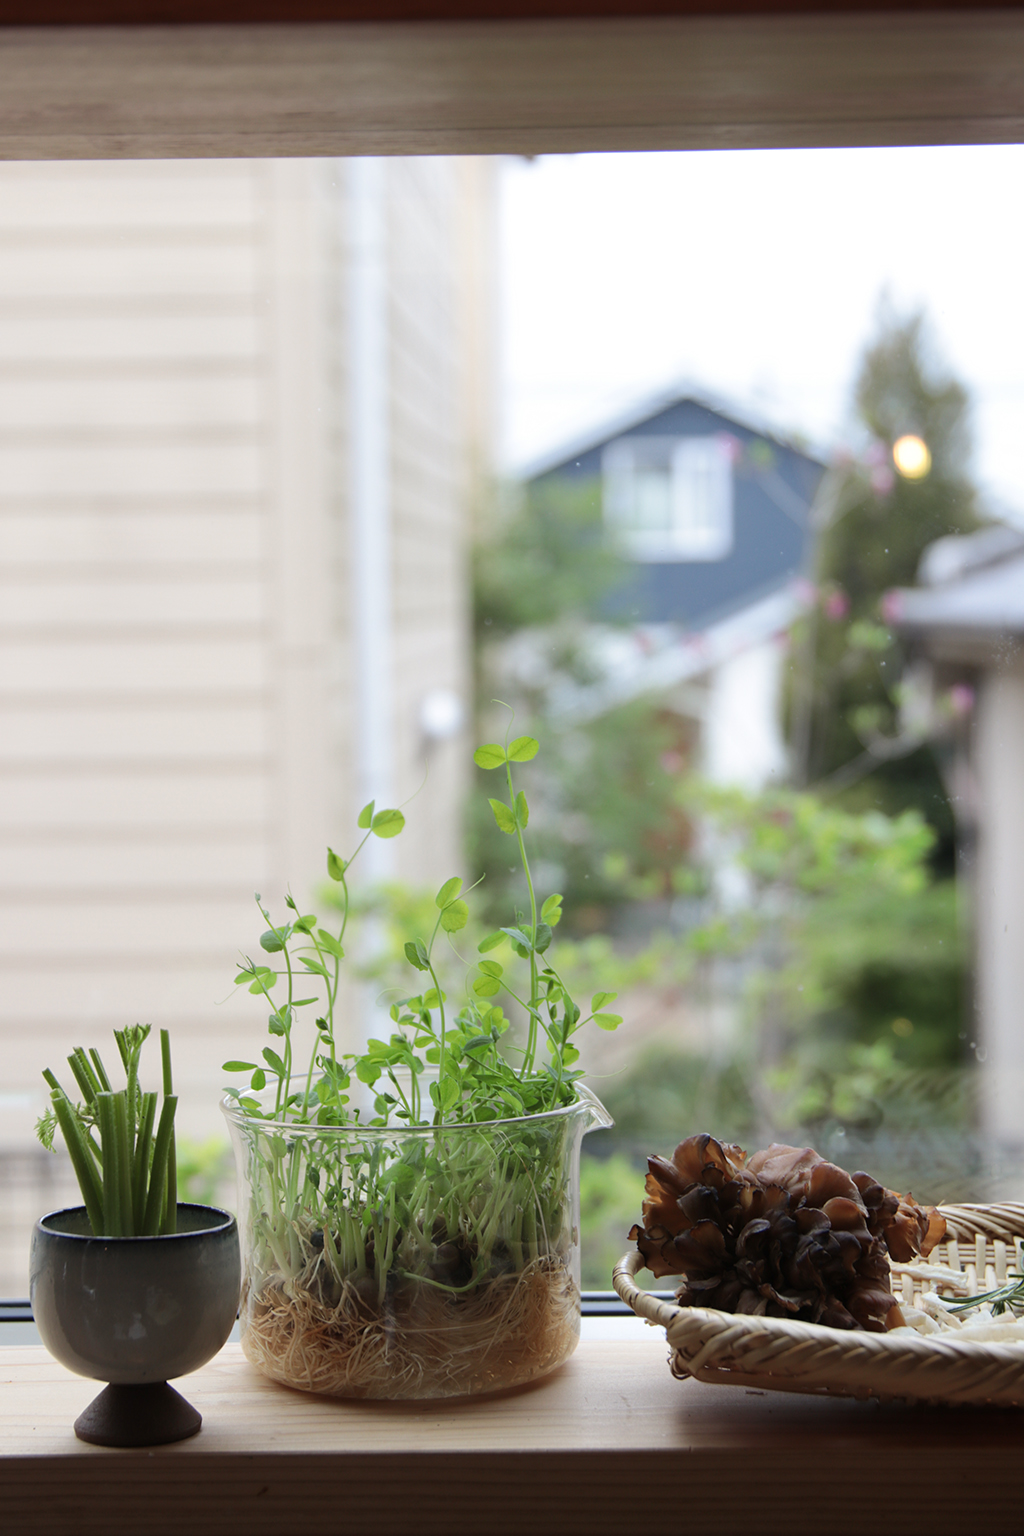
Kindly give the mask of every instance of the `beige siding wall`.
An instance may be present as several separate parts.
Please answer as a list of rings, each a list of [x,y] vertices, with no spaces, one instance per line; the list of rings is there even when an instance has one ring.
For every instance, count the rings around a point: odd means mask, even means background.
[[[0,963],[6,983],[0,996],[0,1148],[23,1142],[42,1103],[38,1073],[76,1045],[108,1042],[111,1028],[137,1019],[172,1028],[186,1134],[215,1130],[220,1061],[262,1045],[263,1015],[231,985],[233,957],[259,934],[254,889],[278,907],[287,881],[306,898],[320,882],[325,842],[348,848],[354,831],[352,640],[348,553],[344,164],[327,161],[0,165]],[[481,180],[454,161],[389,162],[387,166],[393,531],[395,783],[402,798],[417,788],[427,766],[417,715],[425,692],[447,686],[469,701],[464,536],[482,448],[469,397],[479,390],[478,246],[466,238]],[[466,738],[432,753],[428,785],[408,809],[410,833],[395,846],[400,877],[439,882],[457,868]]]
[[[206,1047],[233,1028],[214,1001],[225,994],[231,954],[245,931],[252,885],[268,873],[272,682],[268,638],[268,373],[265,167],[214,163],[201,166],[4,165],[0,170],[0,961],[6,981],[0,1008],[5,1057],[3,1140],[19,1142],[41,1104],[37,1073],[77,1043],[102,1042],[114,1025],[139,1019],[173,1028],[184,1092],[209,1070]]]
[[[390,349],[393,523],[394,699],[395,788],[399,801],[420,792],[407,808],[408,828],[396,850],[398,873],[413,882],[437,884],[462,869],[458,835],[467,757],[465,735],[427,748],[420,727],[421,704],[428,690],[445,686],[468,698],[469,680],[467,550],[472,461],[466,450],[464,394],[470,383],[465,360],[470,348],[461,301],[469,267],[445,262],[445,252],[460,236],[460,199],[465,189],[453,160],[395,160],[387,166],[391,187],[389,228],[391,344]],[[461,338],[458,349],[450,345],[452,335]]]

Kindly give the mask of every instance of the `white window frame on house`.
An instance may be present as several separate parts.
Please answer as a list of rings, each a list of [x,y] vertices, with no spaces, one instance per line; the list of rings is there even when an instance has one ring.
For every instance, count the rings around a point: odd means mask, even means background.
[[[733,548],[733,471],[728,445],[721,435],[623,437],[607,445],[602,456],[604,518],[634,559],[645,562],[713,562],[725,558]]]

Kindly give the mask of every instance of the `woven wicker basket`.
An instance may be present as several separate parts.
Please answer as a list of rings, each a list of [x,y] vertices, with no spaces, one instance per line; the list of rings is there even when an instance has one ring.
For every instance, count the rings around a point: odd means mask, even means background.
[[[955,1334],[922,1335],[906,1327],[881,1334],[836,1330],[818,1325],[670,1304],[638,1289],[632,1279],[644,1261],[636,1251],[622,1258],[612,1274],[616,1292],[639,1315],[666,1328],[674,1376],[772,1390],[845,1396],[1024,1405],[1024,1340],[1001,1343],[958,1339]],[[910,1304],[924,1290],[937,1290],[940,1295],[971,1295],[989,1290],[1005,1280],[1008,1272],[1023,1272],[1024,1203],[940,1206],[947,1223],[947,1239],[919,1264],[891,1265],[896,1297]]]

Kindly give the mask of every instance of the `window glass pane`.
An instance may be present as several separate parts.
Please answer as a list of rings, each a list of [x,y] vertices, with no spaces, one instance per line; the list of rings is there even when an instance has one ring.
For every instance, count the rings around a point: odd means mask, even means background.
[[[553,820],[538,832],[582,956],[612,953],[627,1025],[583,1049],[585,1061],[616,1115],[617,1131],[592,1138],[584,1178],[596,1284],[640,1205],[643,1158],[703,1129],[752,1147],[774,1139],[798,1142],[934,1200],[1016,1198],[1022,1169],[1014,1085],[1024,1080],[1012,999],[1024,984],[1010,941],[1024,904],[1010,861],[1021,818],[1003,777],[1016,772],[1024,608],[1024,487],[1017,434],[1024,313],[1010,255],[1020,241],[1019,211],[1004,198],[1024,160],[1018,147],[738,154],[554,157],[505,169],[507,461],[528,483],[527,514],[589,550],[585,583],[553,589],[531,667],[514,702],[535,712],[556,760],[544,789]],[[673,467],[672,520],[655,528],[616,514],[608,465],[628,442],[637,465],[656,441]],[[603,462],[607,522],[631,532],[604,566],[594,557],[592,513]],[[816,217],[794,242],[790,213],[813,202]],[[612,202],[621,215],[611,231],[597,213]]]
[[[488,932],[530,920],[530,892],[489,805],[496,780],[471,766],[475,745],[530,731],[542,750],[515,770],[527,798],[534,896],[565,898],[550,953],[585,1015],[602,992],[623,1026],[580,1033],[580,1065],[618,1123],[584,1144],[585,1283],[602,1288],[640,1210],[644,1158],[704,1129],[747,1146],[792,1139],[930,1200],[1016,1198],[1021,1184],[1023,832],[1018,767],[1024,753],[1024,479],[1020,457],[1024,298],[1018,275],[1020,148],[455,159],[0,165],[0,888],[5,1072],[0,1097],[0,1293],[22,1294],[31,1219],[76,1197],[67,1162],[38,1148],[32,1126],[47,1104],[39,1072],[136,1020],[171,1029],[181,1097],[182,1186],[202,1198],[234,1199],[218,1105],[223,1063],[264,1049],[269,1007],[232,983],[239,954],[262,957],[256,891],[277,919],[289,888],[304,911],[331,900],[325,846],[351,854],[363,805],[403,805],[406,831],[361,853],[361,903],[341,1000],[347,1051],[391,1032],[386,1004],[418,985],[403,948],[433,917],[442,880],[465,879],[470,926],[444,950],[444,986],[461,998]]]
[[[674,512],[673,525],[675,549],[680,555],[696,559],[717,559],[728,553],[732,542],[732,465],[727,446],[719,437],[695,438],[679,441],[674,450],[672,463]]]
[[[637,531],[670,532],[673,525],[673,486],[672,477],[667,467],[663,468],[648,466],[634,469],[633,489],[635,512],[633,525]]]

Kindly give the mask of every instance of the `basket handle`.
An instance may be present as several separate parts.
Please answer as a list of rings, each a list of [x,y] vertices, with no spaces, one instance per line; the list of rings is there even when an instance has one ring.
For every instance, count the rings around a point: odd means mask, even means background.
[[[1024,1237],[1024,1202],[1003,1202],[995,1204],[957,1204],[941,1205],[937,1208],[947,1223],[947,1236],[960,1240],[969,1240],[979,1236],[1008,1242],[1012,1246],[1015,1237]]]
[[[613,1269],[612,1280],[614,1289],[625,1304],[652,1324],[667,1328],[684,1310],[673,1303],[666,1302],[639,1288],[634,1284],[633,1277],[644,1264],[643,1255],[635,1249],[621,1258]]]

